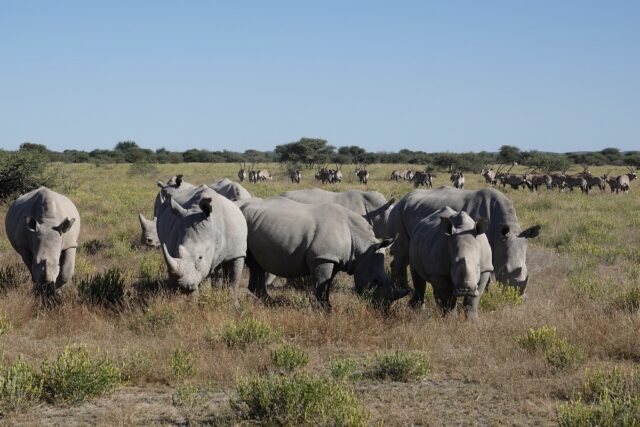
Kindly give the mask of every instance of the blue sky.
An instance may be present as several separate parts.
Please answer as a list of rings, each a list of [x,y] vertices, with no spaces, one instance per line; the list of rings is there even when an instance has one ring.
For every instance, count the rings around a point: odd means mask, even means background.
[[[371,151],[395,151],[401,148],[429,151],[495,151],[503,144],[548,151],[598,150],[611,145],[625,150],[640,149],[640,1],[322,1],[184,1],[26,1],[3,2],[0,11],[0,148],[14,149],[25,141],[44,144],[54,150],[112,148],[119,140],[133,140],[143,147],[182,150],[189,148],[243,150],[253,148],[264,150],[303,137],[323,137],[336,146],[357,144]]]

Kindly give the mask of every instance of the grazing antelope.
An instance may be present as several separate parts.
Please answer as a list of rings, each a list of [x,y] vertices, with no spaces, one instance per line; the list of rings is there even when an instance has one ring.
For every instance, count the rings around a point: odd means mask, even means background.
[[[361,166],[363,167],[358,166],[355,171],[355,175],[358,177],[361,184],[366,184],[368,183],[369,175],[368,171],[365,169],[366,165]]]
[[[551,189],[552,179],[550,175],[544,174],[535,174],[528,171],[524,176],[524,180],[531,191],[538,190],[540,186],[544,185],[547,189]]]
[[[299,184],[301,180],[301,175],[300,170],[296,170],[298,169],[294,170],[291,170],[290,173],[290,179],[292,183],[294,183]]]
[[[453,172],[450,177],[450,180],[453,184],[455,188],[459,188],[460,189],[464,188],[464,184],[465,180],[464,175],[462,171],[458,170]]]
[[[242,163],[244,164],[240,164],[240,168],[237,175],[238,175],[239,180],[242,182],[247,178],[246,163]]]
[[[415,189],[416,188],[421,185],[423,185],[427,187],[428,188],[432,188],[433,183],[433,179],[436,175],[432,174],[428,172],[418,171],[416,171],[413,177],[414,185]]]

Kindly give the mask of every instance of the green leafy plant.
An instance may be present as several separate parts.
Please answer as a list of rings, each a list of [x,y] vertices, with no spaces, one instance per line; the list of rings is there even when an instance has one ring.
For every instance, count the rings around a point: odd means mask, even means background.
[[[78,284],[78,289],[81,299],[86,302],[93,305],[99,305],[109,307],[120,307],[123,301],[125,285],[125,279],[118,268],[113,268],[102,274],[97,274],[88,278],[81,279]]]
[[[286,344],[285,344],[271,352],[271,361],[275,367],[290,372],[302,367],[306,366],[309,360],[309,356],[305,351],[298,347]]]
[[[13,364],[0,370],[0,411],[3,412],[24,408],[35,404],[40,400],[42,393],[42,379],[29,364],[28,364],[21,358]]]
[[[338,381],[343,381],[348,379],[353,378],[358,368],[358,362],[351,358],[341,358],[337,359],[333,359],[329,361],[328,366],[329,371],[332,377],[333,378]]]
[[[45,400],[54,403],[76,403],[86,399],[99,396],[116,388],[121,382],[121,373],[112,360],[106,357],[92,358],[85,347],[75,346],[66,346],[62,352],[55,359],[43,362],[41,370],[42,386],[42,393]]]
[[[263,345],[274,341],[280,337],[280,334],[276,331],[268,324],[252,317],[244,319],[227,324],[223,329],[221,334],[224,342],[230,347],[234,347],[252,345]]]
[[[193,354],[186,350],[182,346],[181,348],[176,349],[172,355],[170,362],[172,375],[177,381],[182,381],[193,376],[195,372],[193,357]]]
[[[429,371],[429,362],[424,354],[417,352],[411,352],[396,350],[395,352],[387,354],[377,353],[369,369],[369,375],[374,378],[378,379],[404,382],[417,381],[425,378]]]
[[[237,381],[235,395],[230,402],[231,408],[238,418],[245,421],[268,425],[306,425],[335,426],[339,425],[360,426],[368,425],[369,415],[352,391],[341,384],[317,376],[313,376],[305,373],[296,373],[290,376],[251,377]]]

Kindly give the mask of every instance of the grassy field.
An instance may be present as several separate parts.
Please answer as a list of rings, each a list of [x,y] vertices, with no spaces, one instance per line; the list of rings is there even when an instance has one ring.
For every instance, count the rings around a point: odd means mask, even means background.
[[[495,286],[483,297],[479,323],[464,322],[462,315],[440,318],[431,299],[420,312],[409,309],[402,300],[386,316],[352,294],[352,278],[342,275],[332,296],[334,311],[329,316],[314,306],[311,292],[284,288],[280,282],[272,292],[280,303],[267,307],[243,290],[240,312],[234,309],[228,290],[217,283],[203,285],[198,296],[186,296],[155,289],[166,268],[159,251],[139,247],[139,211],[151,219],[157,181],[181,172],[187,181],[200,185],[224,177],[236,178],[237,164],[195,164],[161,165],[155,170],[133,175],[128,165],[102,166],[64,165],[65,176],[57,190],[74,200],[83,218],[75,280],[64,288],[59,305],[44,308],[31,296],[27,270],[11,268],[20,262],[3,232],[0,236],[0,340],[4,378],[20,359],[48,384],[47,369],[64,349],[83,349],[85,355],[118,371],[118,379],[102,393],[79,399],[42,398],[14,400],[15,392],[0,381],[0,411],[3,423],[29,425],[236,423],[243,419],[238,401],[259,386],[251,382],[266,378],[339,380],[315,384],[313,389],[337,398],[343,391],[351,394],[339,402],[359,410],[342,419],[357,424],[405,425],[410,424],[516,425],[576,423],[571,403],[594,372],[626,372],[638,368],[640,354],[640,190],[633,181],[629,195],[594,192],[589,194],[504,189],[514,202],[523,228],[541,223],[541,235],[529,243],[528,265],[531,275],[526,301]],[[126,286],[121,305],[114,307],[95,306],[77,285],[117,267]],[[277,164],[267,166],[276,175],[272,182],[245,186],[256,197],[270,197],[290,189],[313,187],[313,171],[304,170],[302,185],[291,184]],[[390,171],[407,165],[372,165],[368,188],[398,199],[413,188],[410,183],[389,181]],[[349,165],[344,167],[345,181],[328,189],[362,188]],[[468,175],[465,187],[472,189],[485,187],[482,177]],[[448,185],[448,175],[441,172],[434,185]],[[603,173],[616,168],[594,168],[593,173]],[[309,422],[331,424],[322,416]],[[0,216],[3,220],[8,206],[1,206]],[[267,383],[265,395],[276,395]],[[281,416],[281,423],[297,424]],[[284,371],[298,371],[293,378]]]

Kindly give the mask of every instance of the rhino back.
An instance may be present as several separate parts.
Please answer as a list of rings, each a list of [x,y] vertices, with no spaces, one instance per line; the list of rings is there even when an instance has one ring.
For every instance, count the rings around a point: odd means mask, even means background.
[[[251,198],[251,194],[241,185],[226,178],[222,179],[208,186],[214,190],[214,191],[232,201],[245,200]]]
[[[58,225],[66,218],[76,219],[69,231],[63,235],[62,244],[62,250],[76,247],[80,229],[80,216],[76,207],[69,198],[45,187],[41,187],[19,197],[9,208],[6,216],[5,225],[8,238],[14,248],[28,248],[29,241],[25,224],[25,216],[33,216],[38,222],[53,225]]]
[[[335,204],[325,204],[320,208],[281,197],[277,197],[259,202],[247,203],[241,207],[249,225],[249,250],[258,263],[267,271],[283,277],[295,277],[310,273],[310,268],[314,262],[320,259],[346,265],[351,260],[352,250],[352,235],[360,233],[364,222],[364,226],[368,225],[361,217]]]

